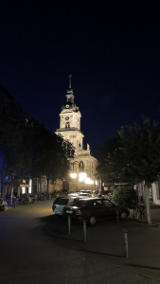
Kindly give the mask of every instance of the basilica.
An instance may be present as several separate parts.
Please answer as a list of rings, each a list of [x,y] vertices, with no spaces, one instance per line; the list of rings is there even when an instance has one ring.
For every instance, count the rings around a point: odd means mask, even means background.
[[[97,159],[91,155],[89,143],[85,150],[83,141],[84,137],[83,133],[81,131],[81,113],[78,106],[77,107],[74,101],[74,95],[73,90],[71,86],[71,75],[69,75],[69,87],[66,94],[66,102],[64,106],[62,106],[61,111],[59,115],[60,119],[60,124],[59,129],[57,129],[55,133],[60,136],[65,140],[70,142],[74,148],[74,157],[69,159],[70,165],[69,186],[69,190],[75,190],[78,182],[78,188],[83,188],[88,185],[93,188],[96,188],[96,175]]]

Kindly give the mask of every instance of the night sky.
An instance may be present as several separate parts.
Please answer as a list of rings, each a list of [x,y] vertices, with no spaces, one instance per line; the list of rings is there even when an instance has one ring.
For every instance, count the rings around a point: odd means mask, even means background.
[[[99,12],[86,16],[81,13],[77,14],[72,8],[64,6],[57,10],[54,6],[41,5],[38,1],[36,6],[30,1],[22,1],[18,4],[14,1],[6,2],[1,6],[0,27],[0,82],[9,91],[28,113],[52,131],[59,129],[59,114],[61,107],[65,102],[65,97],[68,86],[68,74],[72,73],[72,86],[75,97],[75,102],[80,108],[82,115],[82,131],[90,144],[93,153],[105,140],[114,136],[121,125],[139,121],[142,114],[160,120],[160,26],[149,24],[108,24],[106,18]]]

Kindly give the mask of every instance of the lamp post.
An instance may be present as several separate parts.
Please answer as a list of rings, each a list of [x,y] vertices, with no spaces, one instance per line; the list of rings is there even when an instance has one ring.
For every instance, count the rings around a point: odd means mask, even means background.
[[[84,182],[85,182],[86,178],[87,178],[87,174],[85,172],[81,172],[77,174],[76,172],[71,172],[70,174],[70,178],[74,180],[75,180],[76,184],[76,191],[78,187],[78,185],[79,183]]]
[[[101,196],[102,194],[102,180],[100,178],[99,182],[98,195]]]

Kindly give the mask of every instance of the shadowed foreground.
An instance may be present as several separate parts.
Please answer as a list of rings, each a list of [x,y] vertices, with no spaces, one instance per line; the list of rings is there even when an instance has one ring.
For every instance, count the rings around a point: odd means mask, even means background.
[[[77,224],[73,224],[71,237],[67,235],[67,227],[65,221],[53,216],[51,209],[51,202],[40,202],[36,204],[28,206],[21,206],[14,209],[10,209],[6,212],[0,214],[1,233],[0,236],[0,249],[1,253],[0,264],[0,283],[68,283],[72,284],[81,283],[116,283],[160,283],[160,251],[159,247],[160,231],[159,227],[150,227],[132,222],[127,222],[117,225],[112,221],[106,221],[101,222],[94,227],[87,228],[87,243],[83,243],[83,236],[82,225]],[[129,244],[129,258],[127,261],[123,256],[123,229],[128,228]],[[156,221],[158,221],[159,211],[154,211]]]

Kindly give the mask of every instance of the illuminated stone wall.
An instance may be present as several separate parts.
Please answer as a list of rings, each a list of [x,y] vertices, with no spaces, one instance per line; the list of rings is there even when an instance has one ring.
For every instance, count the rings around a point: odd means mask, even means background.
[[[97,159],[90,154],[90,147],[87,143],[87,149],[84,149],[83,144],[83,140],[84,136],[82,132],[81,131],[81,112],[79,111],[79,107],[77,107],[74,103],[74,99],[73,90],[71,89],[67,91],[67,96],[66,94],[67,100],[66,105],[62,107],[62,110],[59,115],[60,119],[60,128],[56,130],[56,134],[61,136],[65,140],[70,142],[73,146],[75,150],[75,153],[74,158],[70,159],[70,173],[73,172],[77,173],[81,172],[85,172],[89,178],[93,180],[94,182],[96,179],[96,175]],[[70,181],[70,188],[74,189],[78,187],[76,186],[75,181],[74,182]],[[81,183],[79,187],[87,187]],[[83,164],[83,168],[82,169],[81,164]]]

